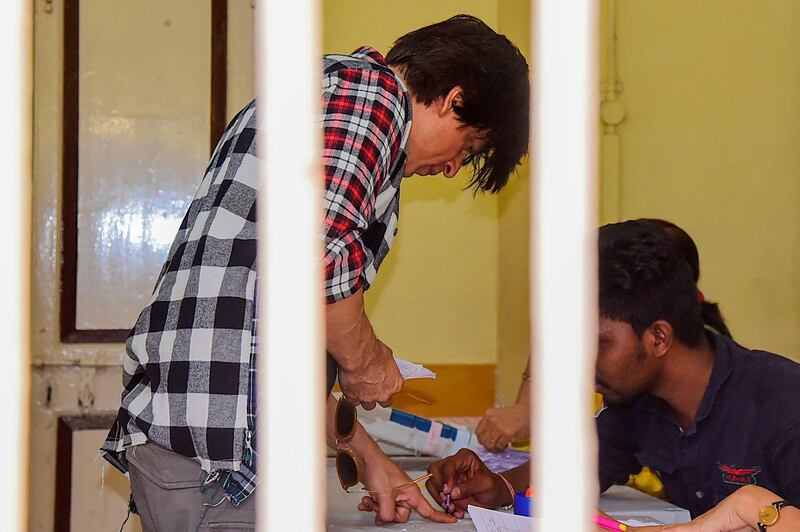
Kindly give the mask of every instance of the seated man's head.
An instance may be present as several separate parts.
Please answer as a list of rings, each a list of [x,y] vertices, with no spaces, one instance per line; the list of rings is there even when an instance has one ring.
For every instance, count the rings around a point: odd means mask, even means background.
[[[599,344],[596,368],[596,388],[608,404],[625,404],[658,386],[667,354],[676,348],[690,348],[699,346],[703,342],[704,329],[696,286],[689,267],[675,241],[658,225],[645,221],[628,221],[601,227],[599,231]]]
[[[518,49],[505,37],[498,34],[477,18],[465,15],[459,15],[445,21],[413,31],[399,38],[386,56],[387,63],[402,75],[414,99],[414,106],[405,175],[434,175],[442,172],[451,178],[464,163],[472,163],[475,171],[471,186],[484,191],[497,192],[506,184],[510,175],[527,151],[529,133],[528,129],[529,87],[527,63]]]

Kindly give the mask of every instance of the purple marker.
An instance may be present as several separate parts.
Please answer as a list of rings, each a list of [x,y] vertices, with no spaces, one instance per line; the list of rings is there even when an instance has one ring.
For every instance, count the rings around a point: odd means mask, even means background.
[[[445,495],[444,502],[444,509],[446,514],[449,514],[449,508],[451,501],[451,494],[449,493]]]

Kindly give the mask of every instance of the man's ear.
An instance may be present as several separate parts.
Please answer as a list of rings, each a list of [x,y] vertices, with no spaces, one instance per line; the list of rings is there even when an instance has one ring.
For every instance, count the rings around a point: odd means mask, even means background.
[[[454,111],[454,107],[459,107],[463,105],[463,98],[464,100],[463,89],[459,86],[454,86],[443,99],[439,112],[442,116]]]
[[[674,332],[672,327],[669,322],[662,320],[658,320],[654,322],[644,331],[643,338],[644,347],[648,353],[658,358],[664,356],[671,348],[674,337]]]

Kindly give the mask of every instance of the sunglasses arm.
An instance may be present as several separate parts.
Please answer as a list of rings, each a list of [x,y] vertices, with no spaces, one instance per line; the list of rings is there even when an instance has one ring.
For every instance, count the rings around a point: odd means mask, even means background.
[[[427,480],[434,475],[431,473],[427,473],[402,485],[396,486],[388,490],[369,490],[363,489],[360,491],[368,493],[372,496],[384,493],[391,493],[399,491],[416,485]]]
[[[332,395],[329,394],[326,401],[326,441],[329,448],[335,450],[336,448],[336,440],[335,417],[337,402],[336,398]]]

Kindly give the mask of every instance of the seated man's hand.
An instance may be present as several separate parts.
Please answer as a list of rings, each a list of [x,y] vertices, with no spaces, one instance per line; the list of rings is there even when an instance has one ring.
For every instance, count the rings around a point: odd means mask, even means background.
[[[530,433],[529,426],[530,413],[528,403],[519,403],[508,407],[494,408],[487,410],[477,427],[475,433],[479,441],[488,451],[500,451],[506,448],[509,444],[529,438]]]
[[[752,485],[745,485],[724,499],[720,503],[689,523],[674,525],[637,528],[632,528],[628,530],[639,532],[659,532],[663,531],[680,532],[719,532],[754,531],[758,528],[759,510],[777,500],[782,500],[781,496],[760,486]],[[800,511],[790,505],[782,509],[776,527],[781,526],[780,530],[800,530]]]
[[[469,504],[490,508],[511,504],[513,500],[505,482],[496,474],[491,472],[474,452],[466,449],[462,449],[454,455],[429,466],[428,472],[433,474],[426,484],[427,489],[439,504],[443,506],[446,495],[450,494],[450,506],[444,509],[457,517],[462,518]]]
[[[402,523],[408,521],[412,510],[416,510],[423,518],[442,523],[456,523],[455,518],[434,509],[424,497],[416,484],[394,491],[393,488],[412,482],[408,475],[379,450],[364,457],[363,483],[372,493],[368,496],[363,497],[357,509],[376,513],[375,522],[380,525],[393,522]]]
[[[389,406],[393,395],[401,390],[404,382],[393,356],[391,349],[375,337],[374,346],[369,358],[365,358],[365,366],[349,370],[340,367],[338,377],[340,386],[344,395],[350,402],[361,405],[369,411],[375,407],[376,402],[384,406]]]

